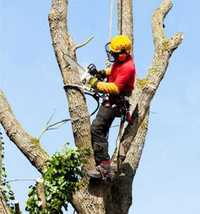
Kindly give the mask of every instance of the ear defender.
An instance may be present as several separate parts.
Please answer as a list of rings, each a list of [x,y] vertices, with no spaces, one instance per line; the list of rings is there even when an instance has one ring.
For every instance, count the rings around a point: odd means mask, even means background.
[[[122,62],[126,61],[128,55],[130,54],[132,46],[132,43],[128,36],[122,35],[118,35],[114,37],[113,37],[110,42],[105,45],[106,52],[108,57],[108,59],[110,62],[114,62],[119,61],[117,62]]]
[[[122,62],[126,60],[127,56],[127,54],[125,53],[121,53],[120,55],[119,53],[118,60],[118,61]]]

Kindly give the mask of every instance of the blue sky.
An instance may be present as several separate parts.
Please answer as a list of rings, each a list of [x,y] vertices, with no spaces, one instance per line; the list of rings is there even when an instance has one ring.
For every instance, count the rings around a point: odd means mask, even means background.
[[[198,170],[200,163],[200,152],[199,137],[200,117],[198,111],[200,104],[200,88],[199,83],[200,75],[198,71],[200,66],[199,53],[200,46],[199,41],[199,9],[200,5],[199,1],[174,0],[174,7],[167,17],[165,22],[167,35],[172,36],[174,32],[180,31],[185,35],[183,43],[171,58],[167,74],[152,102],[148,134],[140,166],[134,181],[133,192],[133,205],[129,213],[142,214],[167,214],[187,213],[200,214],[200,188],[199,184],[200,174]],[[50,1],[10,1],[0,0],[0,87],[5,93],[18,119],[32,135],[38,136],[52,112],[56,109],[54,121],[68,117],[67,103],[62,86],[62,81],[51,44],[47,18],[50,7]],[[104,45],[108,39],[109,1],[87,0],[76,0],[70,1],[69,22],[69,29],[74,39],[78,43],[83,41],[92,35],[96,36],[90,44],[78,51],[79,62],[84,66],[92,62],[100,68],[104,67],[105,57]],[[151,15],[153,11],[159,4],[161,0],[139,0],[134,2],[135,30],[135,48],[134,52],[138,76],[142,78],[150,65],[152,60],[153,48],[151,33]],[[9,179],[22,178],[38,178],[39,175],[26,159],[5,136],[6,148],[5,158]],[[50,132],[43,136],[42,144],[51,154],[60,150],[65,142],[73,143],[70,124],[54,132]],[[12,186],[22,207],[27,195],[27,190],[31,182],[15,182]],[[112,129],[110,135],[110,148],[112,152],[117,132],[116,128]],[[95,103],[89,101],[90,111]],[[113,27],[113,36],[116,32],[116,27]]]

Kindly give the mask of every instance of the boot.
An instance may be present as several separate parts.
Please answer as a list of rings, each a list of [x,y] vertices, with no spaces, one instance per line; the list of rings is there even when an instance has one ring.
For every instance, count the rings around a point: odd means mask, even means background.
[[[95,178],[102,178],[103,180],[107,180],[107,178],[110,179],[113,177],[112,172],[111,165],[111,161],[109,160],[105,160],[101,161],[99,165],[98,164],[94,170],[89,170],[88,173],[89,176]]]

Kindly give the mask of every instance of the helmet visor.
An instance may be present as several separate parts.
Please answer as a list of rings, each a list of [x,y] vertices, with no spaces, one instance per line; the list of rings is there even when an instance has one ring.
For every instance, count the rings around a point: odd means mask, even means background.
[[[119,53],[114,52],[109,49],[110,42],[105,45],[105,49],[107,54],[108,59],[110,62],[114,62],[118,60],[117,59],[119,55]]]

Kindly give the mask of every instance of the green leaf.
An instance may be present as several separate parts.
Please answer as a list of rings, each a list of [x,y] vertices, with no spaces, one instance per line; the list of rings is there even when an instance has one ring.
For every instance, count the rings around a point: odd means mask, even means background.
[[[63,207],[67,210],[67,205],[66,201],[68,201],[72,193],[80,187],[79,182],[83,175],[81,168],[84,161],[87,158],[82,156],[86,154],[86,152],[80,152],[76,149],[71,149],[73,148],[65,147],[67,148],[59,153],[55,153],[48,162],[47,167],[44,172],[43,176],[47,206],[46,210],[40,211],[40,205],[39,201],[35,187],[31,187],[28,195],[29,197],[26,203],[26,209],[29,213],[33,214],[37,213],[38,214],[50,214],[54,212],[58,213],[62,213],[61,208]]]

